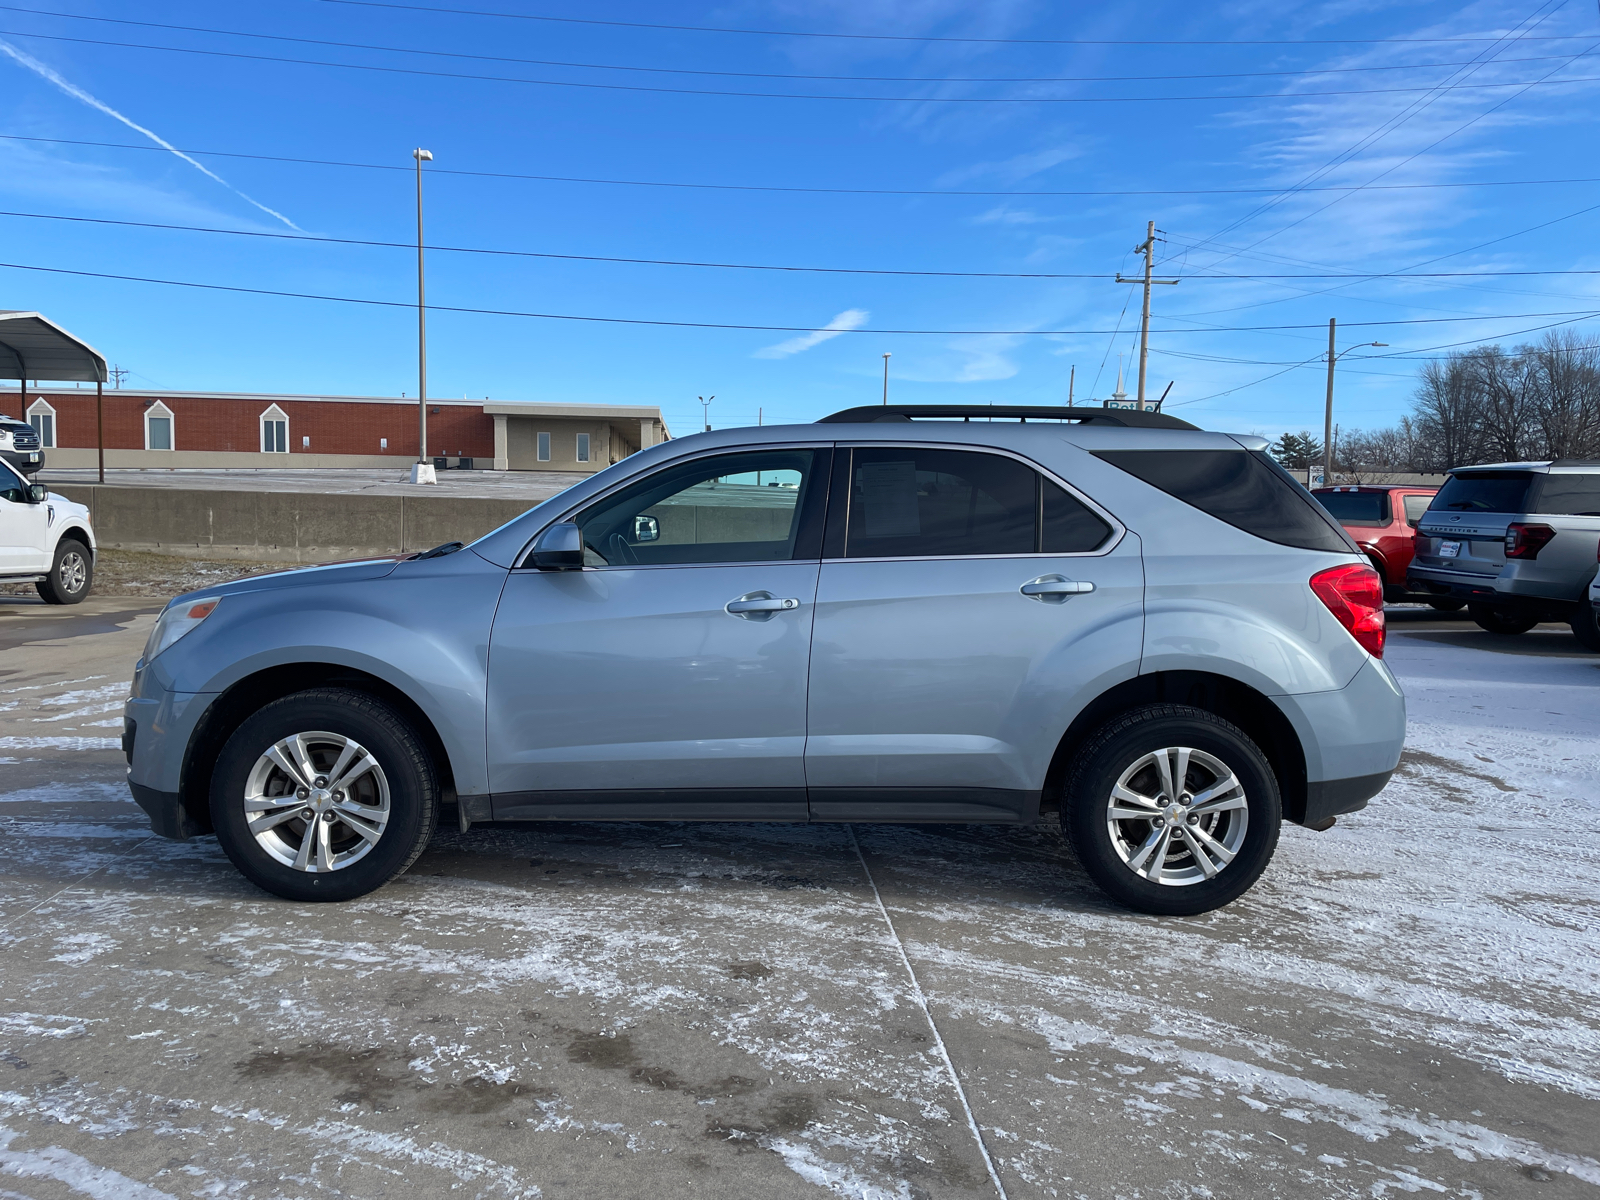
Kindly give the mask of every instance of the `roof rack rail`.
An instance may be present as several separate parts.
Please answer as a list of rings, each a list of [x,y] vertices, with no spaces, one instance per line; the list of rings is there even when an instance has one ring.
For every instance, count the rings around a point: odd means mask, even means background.
[[[905,422],[917,419],[956,421],[992,418],[1014,418],[1025,422],[1030,419],[1044,421],[1071,421],[1083,424],[1133,428],[1148,428],[1196,430],[1200,427],[1173,416],[1157,412],[1123,409],[1035,406],[989,405],[869,405],[846,409],[821,418],[817,423],[860,423]]]

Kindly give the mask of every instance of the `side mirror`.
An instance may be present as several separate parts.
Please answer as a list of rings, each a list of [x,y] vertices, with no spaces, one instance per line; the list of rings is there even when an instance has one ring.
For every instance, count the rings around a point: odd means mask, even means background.
[[[532,565],[542,571],[581,570],[584,564],[584,550],[581,531],[577,525],[572,523],[558,523],[547,528],[537,539],[531,557]]]
[[[28,490],[29,501],[36,504],[46,502],[49,494],[46,486],[41,484],[34,483],[29,485]]]
[[[660,537],[659,523],[656,517],[645,515],[634,516],[634,532],[633,541],[637,543],[645,543],[658,541]]]

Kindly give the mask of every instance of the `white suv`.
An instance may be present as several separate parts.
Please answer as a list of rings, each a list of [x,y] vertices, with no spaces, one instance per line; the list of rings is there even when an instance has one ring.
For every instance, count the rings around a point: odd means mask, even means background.
[[[39,470],[44,464],[44,456],[39,435],[31,424],[0,414],[0,459],[26,474],[31,474]]]
[[[42,599],[51,604],[75,604],[89,594],[93,581],[95,545],[88,508],[27,480],[6,462],[0,459],[0,583],[34,583]]]

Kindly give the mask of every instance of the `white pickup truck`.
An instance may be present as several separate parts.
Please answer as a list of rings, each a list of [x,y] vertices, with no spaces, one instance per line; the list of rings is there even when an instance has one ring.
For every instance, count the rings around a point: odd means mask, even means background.
[[[47,490],[44,485],[32,483],[0,458],[0,583],[34,583],[41,598],[52,604],[75,604],[89,594],[93,581],[95,545],[88,508]]]

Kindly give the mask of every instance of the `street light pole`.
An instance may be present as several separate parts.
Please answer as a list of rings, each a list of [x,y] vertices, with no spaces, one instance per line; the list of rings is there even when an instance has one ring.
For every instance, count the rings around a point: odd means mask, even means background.
[[[1341,352],[1336,352],[1335,344],[1336,332],[1336,319],[1330,318],[1329,324],[1328,359],[1328,368],[1326,386],[1324,450],[1323,457],[1323,486],[1328,486],[1332,477],[1333,455],[1333,406],[1335,365],[1338,358],[1355,349],[1371,347],[1387,347],[1386,343],[1377,342],[1356,344]]]
[[[883,388],[883,395],[882,404],[887,406],[888,382],[888,378],[890,353],[884,353],[882,357],[884,361]]]
[[[432,161],[433,155],[426,149],[418,148],[412,152],[416,163],[417,225],[417,279],[419,403],[419,459],[412,473],[412,483],[431,483],[437,481],[427,459],[426,357],[422,167],[423,161]]]
[[[711,432],[711,426],[709,422],[709,405],[715,398],[714,394],[709,397],[697,397],[703,406],[703,411],[704,431]]]

